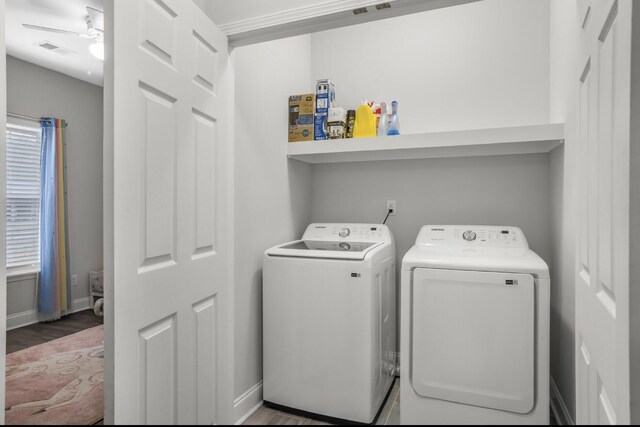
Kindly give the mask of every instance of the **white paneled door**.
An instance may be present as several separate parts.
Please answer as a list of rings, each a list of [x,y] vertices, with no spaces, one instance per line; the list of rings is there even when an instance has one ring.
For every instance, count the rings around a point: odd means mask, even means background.
[[[577,423],[582,424],[626,424],[630,422],[629,337],[629,262],[630,114],[631,26],[632,0],[579,0],[580,9],[579,23],[582,35],[582,66],[579,83],[579,186],[579,230],[576,272],[576,379]]]
[[[112,123],[113,189],[112,212],[105,215],[105,219],[112,222],[113,245],[112,290],[107,301],[112,306],[106,320],[113,323],[112,333],[107,333],[107,347],[111,346],[113,384],[108,389],[108,411],[113,411],[113,421],[118,424],[208,424],[229,422],[226,401],[233,388],[223,381],[227,371],[229,301],[226,199],[227,195],[226,78],[228,55],[226,38],[191,0],[128,0],[107,2],[107,18],[113,31],[108,40],[105,92]]]

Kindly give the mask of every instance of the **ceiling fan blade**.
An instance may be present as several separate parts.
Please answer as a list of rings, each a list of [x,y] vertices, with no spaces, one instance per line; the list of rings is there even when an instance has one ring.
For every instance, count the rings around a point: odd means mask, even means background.
[[[79,36],[80,34],[76,32],[67,30],[53,28],[49,27],[45,27],[36,25],[28,24],[22,24],[24,28],[35,30],[50,32],[59,34],[72,35]]]
[[[104,31],[104,14],[101,10],[88,6],[86,8],[90,20],[91,20],[93,27],[100,31]]]
[[[96,8],[89,6],[86,7],[88,13],[91,17],[92,14],[98,14],[103,15],[104,13],[104,12]]]

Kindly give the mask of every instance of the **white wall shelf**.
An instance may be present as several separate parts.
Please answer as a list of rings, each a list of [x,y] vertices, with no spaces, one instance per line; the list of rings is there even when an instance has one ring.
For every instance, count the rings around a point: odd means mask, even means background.
[[[287,144],[287,157],[312,164],[430,158],[465,157],[545,153],[550,152],[564,142],[564,123],[497,128],[425,133],[371,138],[349,139],[292,143]]]

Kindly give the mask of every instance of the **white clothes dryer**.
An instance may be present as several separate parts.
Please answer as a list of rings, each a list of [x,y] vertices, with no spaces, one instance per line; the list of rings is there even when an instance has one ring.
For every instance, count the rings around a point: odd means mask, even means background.
[[[550,275],[546,263],[530,249],[522,231],[515,227],[471,226],[424,226],[414,246],[403,258],[401,292],[401,380],[400,416],[402,424],[549,424],[549,359]]]
[[[264,402],[332,418],[365,423],[373,421],[394,381],[396,343],[395,300],[395,243],[390,230],[383,225],[347,224],[311,224],[300,240],[277,246],[266,251],[263,262],[263,338]]]

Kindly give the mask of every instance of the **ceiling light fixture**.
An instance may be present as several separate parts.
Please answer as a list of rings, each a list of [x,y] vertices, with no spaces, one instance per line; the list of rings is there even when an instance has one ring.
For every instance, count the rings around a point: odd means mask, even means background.
[[[92,55],[96,58],[101,61],[104,61],[105,55],[105,49],[103,41],[98,38],[94,43],[90,45],[89,49]]]

